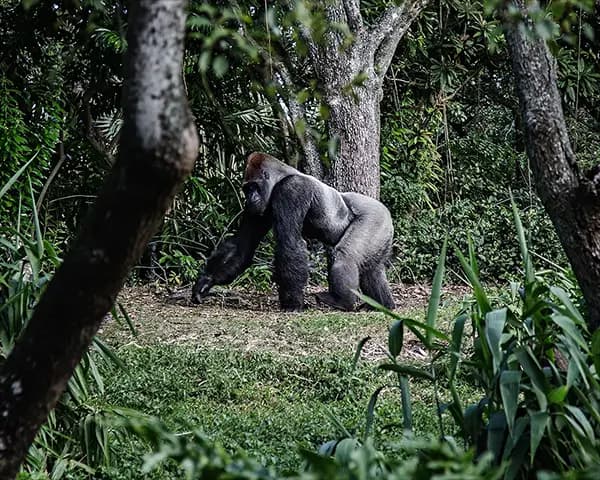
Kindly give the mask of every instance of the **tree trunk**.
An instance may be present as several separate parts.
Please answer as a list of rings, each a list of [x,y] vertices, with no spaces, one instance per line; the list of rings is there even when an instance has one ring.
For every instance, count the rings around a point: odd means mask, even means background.
[[[0,479],[14,478],[37,432],[63,392],[72,373],[83,353],[87,349],[103,318],[110,309],[127,275],[155,231],[183,180],[191,173],[198,149],[197,135],[187,103],[181,74],[187,0],[140,0],[130,3],[128,41],[129,49],[126,67],[125,117],[119,157],[79,235],[63,263],[48,286],[24,332],[0,370]]]
[[[526,30],[530,28],[524,1],[518,0],[516,4],[525,16],[525,25],[510,21],[507,25],[507,37],[525,130],[527,151],[535,178],[536,188],[544,206],[554,225],[583,293],[586,302],[589,325],[594,329],[600,326],[600,180],[599,175],[587,177],[580,175],[575,156],[569,140],[556,81],[556,63],[543,40]]]
[[[313,47],[311,59],[320,85],[323,91],[324,101],[329,109],[329,116],[326,121],[326,127],[329,140],[336,146],[335,152],[325,176],[326,181],[340,191],[353,191],[379,199],[380,182],[379,165],[380,133],[380,108],[384,71],[378,75],[375,71],[375,52],[379,45],[371,36],[371,32],[365,27],[356,2],[338,0],[328,3],[325,10],[328,22],[333,25],[346,23],[355,36],[351,46],[344,45],[345,37],[338,31],[332,30],[327,33],[323,42]],[[366,77],[361,85],[357,80],[360,76]]]
[[[329,117],[325,119],[327,133],[330,141],[337,142],[338,147],[324,176],[326,181],[342,191],[354,191],[378,198],[380,182],[380,105],[384,78],[400,40],[425,6],[430,0],[405,0],[401,2],[391,2],[378,18],[367,24],[362,17],[360,0],[318,0],[312,5],[323,9],[329,27],[322,38],[314,39],[306,27],[300,26],[301,35],[308,48],[310,61],[329,112]],[[314,141],[302,131],[298,136],[304,153],[303,165],[307,172],[320,177],[322,171],[318,150]],[[275,61],[268,57],[277,72],[282,83],[290,88],[291,96],[298,89],[293,86],[293,80],[283,62]],[[293,97],[288,103],[288,110],[293,122],[301,119],[306,123],[303,108],[296,108]],[[346,25],[353,40],[348,44],[346,35],[341,32],[340,25]],[[286,1],[289,9],[295,8],[294,2]]]
[[[380,142],[380,99],[377,91],[370,91],[361,87],[360,91],[355,98],[340,95],[328,100],[330,115],[327,123],[329,138],[339,142],[338,152],[331,166],[329,181],[339,191],[354,191],[378,198],[380,187],[380,164],[379,160]]]

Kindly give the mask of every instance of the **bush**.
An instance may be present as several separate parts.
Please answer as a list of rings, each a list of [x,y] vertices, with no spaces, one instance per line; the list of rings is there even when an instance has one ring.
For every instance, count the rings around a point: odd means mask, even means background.
[[[600,330],[591,335],[580,311],[565,289],[548,283],[548,278],[559,278],[568,283],[568,278],[560,273],[549,277],[535,274],[520,219],[513,203],[516,229],[522,257],[524,275],[521,284],[513,284],[510,294],[497,296],[495,302],[482,286],[473,246],[470,242],[468,257],[457,251],[457,258],[473,289],[473,299],[457,317],[450,337],[434,329],[445,262],[445,243],[436,273],[426,324],[418,324],[411,320],[398,318],[390,331],[389,356],[391,362],[379,367],[398,373],[404,401],[405,419],[410,416],[410,407],[407,376],[429,379],[436,385],[446,384],[452,396],[446,404],[438,397],[436,414],[440,417],[440,434],[444,436],[442,415],[449,414],[465,447],[475,449],[476,454],[491,453],[495,464],[505,468],[504,479],[528,478],[544,469],[553,473],[540,478],[559,478],[560,474],[573,478],[586,478],[600,468]],[[425,370],[398,363],[396,359],[401,350],[404,326],[410,328],[423,342],[430,353],[430,367]],[[481,400],[471,405],[465,406],[455,388],[458,371],[481,389]],[[445,378],[437,375],[440,365],[446,370]],[[568,290],[579,293],[572,285]]]
[[[450,132],[446,143],[441,143],[444,126],[441,112],[435,109],[424,109],[407,98],[400,109],[384,118],[382,130],[382,200],[390,210],[395,223],[396,247],[395,255],[396,277],[404,281],[415,281],[432,277],[437,261],[437,255],[445,237],[461,248],[466,248],[467,231],[471,236],[477,248],[482,280],[494,282],[513,277],[519,265],[518,247],[511,240],[515,235],[508,191],[511,190],[527,225],[531,225],[530,242],[532,252],[564,265],[565,259],[553,228],[533,190],[526,156],[515,149],[515,135],[512,112],[500,106],[482,107],[466,133]],[[452,257],[448,259],[448,268],[457,274],[461,270],[456,258]]]
[[[495,283],[514,278],[521,264],[518,246],[508,240],[515,237],[515,231],[509,199],[506,194],[501,196],[493,196],[475,201],[470,199],[458,200],[453,204],[448,204],[435,210],[429,209],[409,215],[397,216],[395,220],[396,238],[395,259],[396,275],[401,281],[412,281],[432,277],[438,254],[445,238],[462,249],[467,248],[467,236],[471,237],[477,250],[481,278],[490,282]],[[557,264],[565,264],[565,258],[552,225],[537,200],[531,205],[526,197],[517,197],[519,206],[523,208],[523,217],[526,224],[531,228],[529,236],[532,252],[542,257],[541,261],[549,266],[548,258]],[[452,272],[460,275],[460,265],[456,257],[450,257],[447,266]]]

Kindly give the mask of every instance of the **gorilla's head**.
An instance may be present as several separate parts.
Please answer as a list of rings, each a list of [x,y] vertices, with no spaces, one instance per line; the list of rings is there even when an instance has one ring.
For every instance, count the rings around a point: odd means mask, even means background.
[[[246,199],[245,206],[245,210],[252,214],[261,215],[266,211],[270,194],[268,191],[268,186],[267,181],[255,180],[253,181],[244,183],[242,188]]]
[[[242,186],[246,199],[245,210],[252,214],[263,215],[268,207],[274,186],[286,175],[286,170],[291,169],[276,158],[264,153],[255,152],[249,155],[245,172],[243,186]]]

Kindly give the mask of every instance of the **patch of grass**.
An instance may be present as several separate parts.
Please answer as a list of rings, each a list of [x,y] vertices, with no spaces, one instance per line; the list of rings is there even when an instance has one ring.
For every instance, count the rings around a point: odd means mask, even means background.
[[[103,368],[107,392],[98,401],[135,409],[161,418],[173,431],[182,432],[199,429],[231,451],[243,450],[264,464],[274,465],[281,471],[290,468],[297,469],[300,463],[299,447],[315,451],[322,443],[344,436],[330,416],[335,417],[346,430],[362,438],[369,399],[378,386],[397,383],[395,374],[378,370],[374,359],[382,357],[391,319],[377,312],[344,313],[310,310],[302,314],[288,315],[272,310],[259,311],[205,306],[201,308],[167,304],[137,293],[128,298],[127,306],[141,335],[135,338],[114,324],[105,326],[103,337],[116,348],[130,370],[127,374],[108,367]],[[399,391],[387,387],[378,399],[373,433],[376,441],[392,445],[402,438],[402,413]],[[412,379],[411,383],[414,431],[417,436],[439,436],[439,426],[433,389],[429,382]],[[105,477],[113,479],[139,478],[143,455],[147,446],[123,437],[115,450],[119,452],[115,467]],[[445,295],[439,313],[440,327],[447,331],[462,302],[456,294]],[[357,342],[366,335],[372,337],[367,346],[369,352],[353,371],[352,360]],[[423,320],[427,308],[414,302],[397,312],[402,316]],[[182,478],[174,466],[166,465],[148,478]],[[423,358],[408,351],[419,343],[414,336],[408,333],[405,337],[406,359]],[[466,381],[459,388],[459,393],[465,400],[473,396],[474,387]],[[440,387],[441,401],[449,400],[451,396]]]
[[[362,328],[373,325],[385,325],[389,324],[389,319],[382,314],[373,312],[359,313],[331,312],[314,311],[305,313],[297,317],[293,322],[298,329],[301,336],[303,334],[311,336],[316,333],[323,334],[333,334],[356,328]]]
[[[105,366],[106,392],[100,401],[131,408],[162,418],[174,431],[184,432],[199,428],[231,451],[243,449],[251,456],[268,465],[274,465],[281,470],[298,467],[300,458],[297,452],[299,447],[315,450],[322,443],[340,436],[329,415],[335,416],[346,429],[361,436],[364,428],[366,408],[370,396],[378,386],[393,382],[393,376],[377,370],[374,363],[360,363],[353,372],[351,353],[284,357],[268,352],[241,352],[229,349],[219,350],[180,346],[157,345],[140,348],[129,345],[120,349],[118,353],[128,366],[128,374]],[[386,442],[398,441],[402,436],[400,395],[391,388],[382,394],[378,402],[375,429],[376,440],[384,433]],[[415,431],[416,435],[439,435],[433,390],[429,383],[412,381]],[[139,475],[140,457],[145,450],[144,446],[130,440],[122,440],[115,470],[107,478],[127,478],[128,472],[133,477]],[[167,465],[156,478],[179,478],[176,471],[170,472]]]

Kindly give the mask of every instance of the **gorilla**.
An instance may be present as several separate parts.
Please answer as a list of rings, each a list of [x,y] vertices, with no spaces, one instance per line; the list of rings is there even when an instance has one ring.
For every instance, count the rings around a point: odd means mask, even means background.
[[[222,242],[208,259],[193,288],[192,301],[197,304],[207,295],[212,286],[229,284],[250,265],[255,251],[263,237],[273,228],[276,242],[274,279],[278,286],[280,307],[285,311],[300,311],[304,306],[303,292],[309,273],[307,244],[305,239],[318,239],[329,249],[328,262],[328,275],[329,291],[317,294],[319,301],[335,308],[349,311],[355,309],[358,299],[353,292],[358,290],[390,309],[395,307],[385,273],[385,267],[391,256],[393,229],[391,216],[387,208],[377,200],[357,193],[341,193],[311,176],[302,173],[267,154],[255,152],[248,156],[242,188],[246,199],[240,226],[236,235]]]

